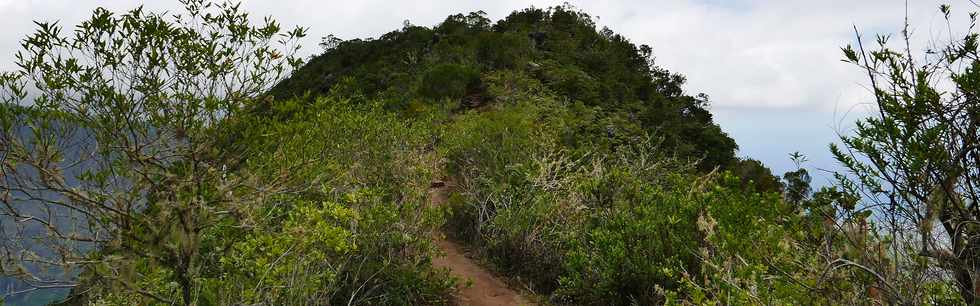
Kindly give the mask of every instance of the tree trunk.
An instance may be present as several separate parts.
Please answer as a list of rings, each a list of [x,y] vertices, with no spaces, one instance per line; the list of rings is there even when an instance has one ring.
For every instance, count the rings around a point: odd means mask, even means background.
[[[192,300],[192,293],[191,282],[185,271],[178,273],[178,282],[181,288],[183,301],[183,305],[188,306],[193,305]]]

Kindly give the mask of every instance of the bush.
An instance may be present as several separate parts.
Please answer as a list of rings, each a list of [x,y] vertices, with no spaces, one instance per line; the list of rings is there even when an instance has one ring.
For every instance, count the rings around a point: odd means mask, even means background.
[[[542,62],[541,77],[542,81],[555,91],[561,93],[571,100],[576,101],[581,101],[589,105],[600,105],[599,92],[600,82],[585,71],[575,66],[567,65],[554,61]]]
[[[319,191],[302,193],[299,205],[286,203],[272,207],[289,216],[284,220],[268,220],[268,230],[255,229],[252,240],[262,241],[262,237],[287,235],[304,241],[286,242],[295,247],[325,239],[327,243],[319,243],[323,258],[313,260],[315,267],[326,268],[326,277],[314,274],[267,284],[271,286],[309,282],[327,282],[315,288],[331,304],[344,304],[350,301],[371,304],[413,304],[443,302],[453,285],[444,275],[434,272],[428,262],[435,252],[428,235],[440,222],[438,213],[427,207],[427,187],[433,179],[435,161],[424,152],[432,137],[429,117],[416,117],[411,122],[384,110],[382,101],[356,101],[343,98],[320,98],[292,121],[271,124],[261,144],[253,145],[268,152],[258,158],[297,164],[303,160],[303,167],[293,172],[299,184],[313,184],[321,186]],[[308,251],[294,255],[296,260],[305,260],[318,253]],[[302,218],[295,230],[312,232],[290,232],[291,218]],[[260,256],[254,260],[246,253],[235,257],[269,263]],[[304,272],[316,272],[324,269],[311,269]],[[302,293],[296,297],[316,296]],[[318,235],[316,228],[327,230]]]
[[[261,303],[281,305],[342,304],[402,305],[445,302],[453,284],[442,273],[432,270],[428,263],[434,247],[428,242],[427,231],[419,229],[426,223],[411,224],[420,220],[404,220],[403,211],[420,209],[419,204],[399,205],[383,200],[384,194],[371,189],[363,189],[336,196],[322,195],[325,200],[318,202],[299,200],[271,207],[261,225],[246,234],[245,238],[229,247],[229,251],[218,259],[223,269],[219,279],[212,280],[209,292],[222,293],[208,299],[216,304],[245,303]]]
[[[683,273],[698,273],[694,269],[692,251],[697,248],[699,241],[698,232],[692,220],[696,220],[701,207],[695,199],[685,196],[685,192],[679,192],[643,183],[628,173],[615,170],[608,174],[594,179],[593,188],[587,188],[586,193],[605,193],[602,198],[596,197],[595,205],[606,201],[607,207],[596,207],[568,256],[559,294],[579,304],[598,304],[600,300],[616,305],[625,305],[634,302],[643,305],[660,303],[657,287],[674,288]],[[600,189],[613,186],[621,186],[611,191]]]
[[[447,169],[457,182],[457,189],[450,199],[452,214],[447,225],[450,232],[471,243],[500,270],[523,281],[536,292],[549,293],[555,303],[615,305],[677,303],[796,303],[821,300],[799,280],[813,281],[820,276],[819,261],[809,235],[820,222],[812,217],[802,218],[797,206],[784,204],[779,193],[745,187],[741,179],[730,173],[697,174],[697,163],[673,159],[656,138],[634,138],[609,147],[584,145],[597,140],[561,141],[571,127],[579,128],[582,124],[567,107],[533,95],[518,99],[526,101],[495,105],[496,109],[488,113],[469,112],[460,116],[442,132],[441,154],[447,159]],[[835,281],[826,283],[838,292],[861,292],[852,283],[865,281],[848,274],[830,274]],[[513,75],[499,75],[490,84],[495,92],[507,92],[501,84]],[[839,295],[840,300],[862,301],[858,295]],[[791,270],[792,278],[779,274]],[[520,89],[506,95],[520,95]]]
[[[477,89],[480,85],[480,74],[478,70],[469,66],[454,64],[439,64],[427,70],[422,78],[420,92],[424,96],[435,99],[442,99],[444,98],[457,99],[461,98],[473,90]]]
[[[479,34],[477,40],[476,52],[477,58],[487,63],[492,68],[512,69],[522,66],[527,59],[530,53],[530,46],[528,37],[520,32],[512,33],[484,32]]]
[[[624,305],[634,301],[649,303],[664,301],[655,288],[678,288],[683,273],[696,273],[695,251],[700,244],[695,220],[706,205],[689,189],[698,182],[686,174],[692,167],[669,159],[650,140],[619,148],[618,153],[610,155],[594,151],[590,154],[569,153],[554,141],[564,125],[562,120],[547,121],[536,118],[562,118],[562,107],[536,107],[522,106],[523,113],[504,107],[496,112],[476,118],[462,117],[448,132],[445,147],[450,171],[457,177],[459,189],[452,201],[455,205],[450,225],[454,232],[475,243],[501,269],[528,281],[535,290],[554,293],[557,300],[582,304],[605,302]]]
[[[357,105],[347,98],[314,98],[307,107],[295,107],[296,103],[284,101],[289,107],[289,120],[261,115],[230,118],[227,123],[245,137],[235,141],[249,157],[242,167],[263,175],[288,171],[289,177],[271,177],[290,187],[286,195],[266,198],[259,207],[222,212],[233,216],[240,222],[219,224],[201,233],[200,277],[193,280],[197,290],[192,298],[197,304],[216,305],[248,304],[303,305],[369,304],[374,305],[442,304],[447,302],[454,284],[444,272],[434,270],[430,264],[436,250],[430,239],[431,231],[441,223],[441,213],[428,207],[426,189],[432,180],[434,160],[424,152],[433,131],[425,117],[410,122],[383,110],[381,102],[372,100]],[[177,288],[167,280],[168,272],[146,260],[126,264],[146,279],[140,286],[148,288],[147,293],[159,296],[172,296]],[[93,286],[85,298],[92,303],[151,304],[153,300],[141,294],[121,294],[108,286]]]

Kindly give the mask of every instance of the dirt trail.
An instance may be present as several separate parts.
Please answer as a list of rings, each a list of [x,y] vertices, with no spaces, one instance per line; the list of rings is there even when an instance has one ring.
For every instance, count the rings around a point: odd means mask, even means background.
[[[484,306],[513,305],[534,305],[516,291],[508,287],[506,283],[466,256],[462,248],[457,244],[441,237],[434,237],[435,243],[447,255],[433,259],[433,265],[438,268],[447,268],[452,276],[459,278],[462,283],[456,296],[456,305]],[[429,191],[430,200],[432,205],[443,205],[447,198],[448,187],[442,182],[433,184]],[[471,286],[466,286],[467,282],[471,282]]]

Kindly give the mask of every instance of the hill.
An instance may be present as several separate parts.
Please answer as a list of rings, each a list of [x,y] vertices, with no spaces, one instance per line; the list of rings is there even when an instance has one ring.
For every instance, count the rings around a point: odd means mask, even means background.
[[[725,225],[741,223],[734,216],[773,219],[788,209],[774,191],[779,183],[762,164],[735,159],[736,143],[712,121],[707,95],[689,95],[683,90],[684,78],[654,65],[652,47],[635,44],[608,29],[597,29],[589,14],[567,7],[520,10],[493,24],[482,12],[454,15],[432,28],[410,25],[372,40],[323,40],[324,51],[238,112],[227,113],[215,125],[197,125],[200,149],[186,142],[163,142],[157,137],[185,137],[181,128],[168,135],[170,121],[141,122],[138,131],[121,139],[168,152],[158,164],[139,156],[126,168],[111,154],[102,168],[71,185],[89,189],[134,168],[132,179],[151,187],[131,191],[141,208],[124,215],[117,226],[132,226],[127,236],[100,238],[97,249],[71,255],[90,259],[80,266],[65,305],[154,303],[215,304],[444,304],[450,302],[459,282],[431,263],[442,256],[433,239],[444,234],[468,247],[494,270],[530,292],[532,300],[561,304],[660,302],[694,293],[683,285],[704,267],[693,251],[709,242],[697,224],[709,214],[722,217]],[[111,118],[92,129],[101,143],[115,141],[118,129]],[[16,143],[35,144],[47,138],[43,116],[29,120],[42,128],[35,135],[19,135]],[[198,199],[216,199],[196,210],[182,209],[180,198],[199,192]],[[429,185],[445,184],[442,206],[430,204]],[[61,117],[85,122],[85,114],[69,108]],[[756,236],[726,237],[731,245],[744,245]],[[741,179],[720,170],[741,170],[753,178]],[[252,186],[263,181],[277,187],[273,193]],[[749,233],[761,233],[762,223],[742,228]],[[81,219],[68,226],[104,226]],[[756,194],[755,179],[771,180]],[[173,181],[203,175],[181,187]],[[31,166],[47,172],[43,159]],[[73,155],[98,156],[97,150]],[[171,157],[186,151],[188,160]],[[15,161],[34,162],[28,155]],[[107,198],[122,194],[110,189]]]
[[[513,100],[514,91],[532,91],[536,95],[553,97],[572,109],[572,116],[580,122],[567,140],[571,146],[598,146],[612,148],[651,132],[662,138],[666,147],[683,156],[702,158],[700,168],[727,167],[735,164],[736,143],[713,122],[706,94],[688,95],[683,88],[685,77],[655,66],[652,47],[636,44],[606,28],[599,30],[590,16],[571,7],[558,7],[551,9],[524,9],[494,23],[481,12],[452,15],[438,25],[431,28],[406,24],[404,28],[383,35],[377,39],[340,41],[332,37],[324,39],[325,53],[315,57],[270,91],[278,99],[351,90],[369,97],[384,100],[385,109],[409,111],[418,104],[450,103],[462,109],[470,109]]]
[[[890,89],[880,120],[868,119],[854,138],[843,137],[848,151],[831,150],[856,178],[838,173],[839,185],[811,192],[809,172],[801,167],[777,179],[761,162],[735,156],[737,144],[713,122],[708,95],[687,93],[682,76],[654,65],[653,48],[636,44],[606,28],[598,29],[590,16],[569,6],[523,9],[493,23],[481,12],[453,15],[432,28],[408,24],[376,39],[323,39],[324,52],[300,67],[290,43],[306,34],[302,28],[284,32],[272,19],[253,26],[238,4],[187,0],[186,15],[145,12],[140,8],[118,15],[99,8],[67,38],[55,24],[38,23],[39,31],[25,40],[18,73],[0,75],[0,111],[0,123],[0,222],[0,269],[5,290],[71,288],[61,305],[449,305],[473,301],[554,305],[961,304],[972,299],[971,253],[929,255],[958,259],[954,270],[914,253],[914,237],[895,244],[898,225],[914,225],[929,237],[935,213],[950,215],[950,210],[925,206],[928,219],[899,224],[892,210],[892,231],[882,230],[880,203],[863,203],[862,191],[891,196],[878,179],[894,160],[908,160],[912,170],[954,157],[940,147],[948,126],[960,127],[959,136],[976,134],[974,95],[962,95],[953,117],[919,120],[946,111],[939,95],[924,83]],[[929,205],[966,205],[954,180],[974,169],[969,145],[953,165],[934,171],[948,189],[938,197],[932,180],[915,186],[916,193],[929,189]],[[11,303],[39,303],[63,292],[37,290],[35,294],[4,297]],[[894,69],[906,67],[902,52],[871,53]],[[976,68],[954,79],[964,90],[974,88]],[[25,84],[39,90],[35,103],[22,103]],[[975,53],[975,36],[966,38],[960,58]],[[966,239],[947,216],[944,225],[953,238]],[[843,48],[848,60],[859,63],[857,50]],[[892,80],[903,80],[904,72],[890,69]],[[927,94],[896,93],[915,87]],[[953,282],[940,269],[957,272]]]

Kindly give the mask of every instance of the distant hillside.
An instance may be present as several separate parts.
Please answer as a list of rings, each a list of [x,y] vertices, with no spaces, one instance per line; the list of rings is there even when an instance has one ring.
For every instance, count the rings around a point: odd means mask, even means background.
[[[594,140],[590,145],[613,147],[630,142],[640,134],[651,133],[664,138],[664,142],[680,156],[703,158],[700,166],[705,169],[733,166],[737,144],[713,122],[706,95],[693,96],[683,91],[684,77],[654,65],[653,49],[646,45],[638,46],[607,28],[598,29],[589,15],[569,7],[557,7],[550,9],[531,8],[514,12],[506,18],[494,23],[481,12],[453,15],[433,28],[408,24],[377,39],[341,41],[331,37],[323,39],[324,53],[311,59],[307,64],[273,89],[271,94],[281,99],[309,94],[352,93],[383,99],[388,109],[411,110],[418,103],[459,103],[461,108],[472,108],[508,100],[489,89],[488,84],[503,75],[518,75],[543,86],[538,94],[554,95],[574,106],[580,119],[590,121],[568,141]],[[532,86],[526,82],[515,86]]]
[[[40,275],[53,284],[62,284],[58,281],[68,281],[74,273],[65,273],[63,269],[42,263],[24,263],[23,250],[44,256],[54,256],[57,252],[54,246],[60,243],[46,235],[44,228],[39,224],[22,220],[18,221],[11,213],[12,208],[25,215],[38,216],[51,221],[52,225],[64,229],[78,225],[67,217],[69,210],[59,207],[52,207],[50,211],[40,204],[40,199],[51,199],[57,197],[49,193],[37,193],[38,198],[33,201],[26,200],[29,196],[23,191],[14,191],[3,205],[10,205],[8,209],[0,210],[0,231],[4,232],[0,239],[3,250],[0,254],[0,258],[23,264],[33,273]],[[70,291],[66,288],[37,288],[28,283],[14,277],[0,276],[0,304],[13,306],[22,305],[42,305],[63,300]],[[84,159],[84,144],[94,143],[85,128],[73,128],[73,132],[64,134],[54,141],[68,154],[61,163],[66,175],[66,183],[73,186],[79,186],[78,176],[86,170],[95,167],[92,162]],[[33,128],[24,121],[15,121],[11,134],[0,138],[0,142],[14,139],[34,143]],[[14,105],[0,104],[0,111],[26,117],[31,112],[28,108]],[[15,169],[36,176],[37,170],[24,164]],[[7,180],[6,173],[0,171],[0,179]],[[0,143],[0,153],[5,153],[6,147]],[[0,155],[0,163],[5,162],[6,155]],[[2,187],[7,188],[10,181],[5,181]],[[57,124],[66,124],[58,120]]]

